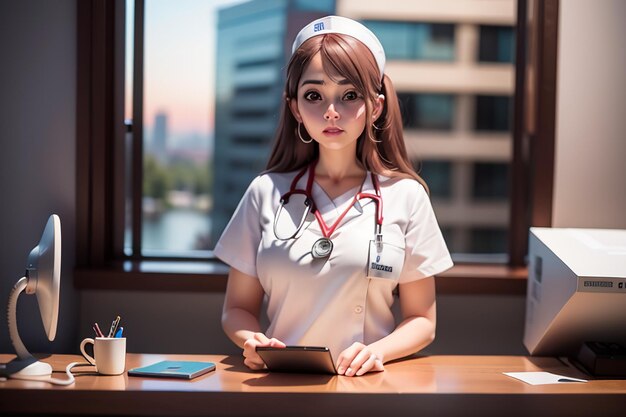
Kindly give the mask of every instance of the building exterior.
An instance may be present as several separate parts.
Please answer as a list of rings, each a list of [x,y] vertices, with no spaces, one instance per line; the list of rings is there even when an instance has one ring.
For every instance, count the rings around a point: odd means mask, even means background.
[[[356,0],[337,1],[337,14],[361,21],[378,35],[387,53],[386,73],[391,77],[397,90],[405,118],[405,138],[410,157],[429,185],[435,211],[451,251],[458,255],[466,253],[506,253],[507,230],[509,219],[508,192],[508,169],[512,156],[512,97],[514,93],[514,29],[517,3],[513,0],[457,0],[423,1],[388,0],[384,2],[364,2]]]
[[[155,115],[154,126],[153,130],[151,147],[151,151],[155,158],[161,163],[167,163],[167,114],[160,112]]]

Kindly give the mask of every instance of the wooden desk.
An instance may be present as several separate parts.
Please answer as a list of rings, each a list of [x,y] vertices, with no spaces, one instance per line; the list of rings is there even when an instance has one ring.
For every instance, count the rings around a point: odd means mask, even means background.
[[[555,358],[533,358],[510,356],[441,356],[421,357],[388,364],[385,372],[356,377],[284,374],[247,371],[240,358],[217,355],[165,355],[127,354],[127,369],[166,359],[211,361],[216,363],[217,370],[191,381],[151,378],[130,377],[126,374],[117,376],[99,376],[89,373],[78,374],[75,384],[65,387],[50,385],[46,383],[11,380],[0,383],[0,414],[63,415],[201,416],[360,416],[421,416],[472,415],[505,417],[510,416],[624,416],[626,408],[626,380],[594,380],[584,383],[532,386],[506,376],[502,372],[543,370],[575,377],[586,377]],[[76,355],[54,355],[43,360],[52,364],[54,371],[62,371],[69,362],[82,360]],[[0,362],[8,362],[13,356],[0,354]],[[93,370],[86,366],[81,372]],[[54,374],[61,378],[65,374]]]

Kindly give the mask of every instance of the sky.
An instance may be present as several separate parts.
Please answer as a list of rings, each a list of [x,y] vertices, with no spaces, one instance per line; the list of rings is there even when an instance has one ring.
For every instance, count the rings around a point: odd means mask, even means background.
[[[244,2],[245,0],[145,0],[144,71],[144,124],[148,132],[151,128],[156,113],[165,112],[168,116],[168,131],[174,137],[188,135],[194,132],[203,135],[212,135],[213,130],[215,65],[216,31],[216,9]],[[127,85],[126,100],[127,118],[132,118],[131,94],[132,88],[132,65],[127,65],[126,72]],[[128,1],[131,11],[127,11],[127,33],[132,34],[132,8],[134,2]],[[132,35],[127,37],[127,62],[132,63]]]

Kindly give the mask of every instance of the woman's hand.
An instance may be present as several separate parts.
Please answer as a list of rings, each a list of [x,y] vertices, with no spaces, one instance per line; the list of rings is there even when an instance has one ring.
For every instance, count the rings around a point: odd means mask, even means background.
[[[384,370],[383,359],[380,354],[373,351],[370,347],[358,342],[355,342],[340,354],[337,363],[337,371],[339,375],[352,376],[360,376],[368,372],[376,372]]]
[[[244,364],[252,370],[259,370],[264,368],[265,364],[256,351],[256,346],[261,346],[265,347],[267,346],[284,348],[286,345],[280,340],[273,338],[269,338],[262,333],[258,332],[253,334],[253,337],[246,340],[243,347]]]

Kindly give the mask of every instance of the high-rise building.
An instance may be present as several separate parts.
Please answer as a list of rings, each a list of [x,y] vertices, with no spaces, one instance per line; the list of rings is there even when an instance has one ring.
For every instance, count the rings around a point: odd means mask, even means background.
[[[363,22],[379,37],[387,55],[386,72],[393,81],[399,96],[405,122],[405,139],[409,154],[416,168],[429,184],[433,206],[451,251],[457,254],[503,254],[507,252],[507,232],[509,220],[508,185],[509,168],[512,155],[512,97],[514,93],[514,29],[517,3],[513,0],[489,0],[419,1],[388,0],[384,2],[364,2],[356,0],[337,1],[337,14]]]
[[[167,129],[167,114],[159,111],[155,116],[152,138],[152,143],[150,147],[151,152],[159,162],[164,163],[167,161],[167,138],[168,134]]]
[[[214,198],[211,239],[214,244],[233,213],[242,195],[253,178],[264,169],[268,157],[278,120],[285,80],[284,68],[290,56],[292,42],[300,28],[311,20],[334,12],[336,1],[272,0],[255,0],[218,11],[215,125],[214,182]]]

